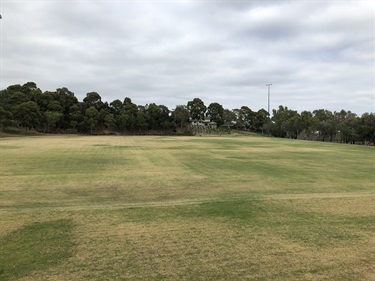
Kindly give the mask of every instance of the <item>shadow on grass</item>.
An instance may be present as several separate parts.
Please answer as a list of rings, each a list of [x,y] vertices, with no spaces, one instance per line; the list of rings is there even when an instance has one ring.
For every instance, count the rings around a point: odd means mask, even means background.
[[[5,236],[0,238],[0,280],[14,280],[26,276],[35,271],[44,270],[61,262],[68,258],[72,255],[72,250],[74,245],[73,240],[73,230],[74,226],[72,220],[64,219],[44,222],[38,222],[19,228]]]

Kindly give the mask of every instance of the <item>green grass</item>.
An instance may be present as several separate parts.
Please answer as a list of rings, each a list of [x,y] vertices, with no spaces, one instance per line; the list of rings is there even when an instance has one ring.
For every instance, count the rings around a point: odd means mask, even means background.
[[[266,138],[244,135],[232,135],[219,137],[128,137],[112,136],[92,137],[70,136],[16,137],[0,139],[0,280],[333,280],[375,280],[375,242],[375,149],[372,147]]]
[[[0,239],[0,266],[0,276],[1,280],[9,280],[26,276],[33,272],[43,270],[56,265],[67,259],[72,255],[73,241],[72,237],[73,231],[72,220],[54,220],[56,221],[37,222],[21,227],[11,232]]]

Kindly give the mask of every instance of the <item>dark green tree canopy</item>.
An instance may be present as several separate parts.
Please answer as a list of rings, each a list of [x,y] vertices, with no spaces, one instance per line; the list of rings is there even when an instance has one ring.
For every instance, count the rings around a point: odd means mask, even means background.
[[[188,131],[192,129],[190,122],[194,120],[198,121],[208,117],[220,127],[233,128],[255,132],[266,133],[277,137],[298,138],[325,141],[338,141],[348,143],[375,143],[375,120],[374,113],[365,113],[360,117],[350,111],[344,110],[332,112],[325,109],[298,112],[281,105],[273,111],[273,116],[268,116],[268,112],[263,109],[255,111],[245,105],[233,110],[225,109],[219,102],[213,102],[207,108],[201,99],[195,98],[184,105],[178,105],[172,112],[167,106],[154,103],[143,105],[134,104],[129,96],[122,99],[116,99],[110,102],[103,102],[100,95],[96,92],[88,92],[81,103],[68,88],[62,87],[55,90],[42,92],[33,81],[22,84],[9,85],[6,89],[0,90],[0,128],[11,126],[31,128],[44,132],[102,133],[106,131],[112,133],[117,132],[134,134],[155,133],[165,132]]]
[[[101,102],[101,96],[96,92],[89,92],[88,94],[87,92],[85,99],[84,97],[83,102],[88,106],[86,107],[90,107],[92,106],[97,107]]]
[[[40,123],[41,118],[41,114],[38,106],[36,102],[31,101],[27,101],[15,106],[14,112],[14,117],[18,124],[24,127],[26,127],[30,129],[32,128],[36,128]]]
[[[181,128],[182,128],[188,124],[189,120],[189,112],[186,106],[184,105],[177,105],[175,109],[172,113],[172,117],[177,125]]]
[[[192,120],[197,120],[202,119],[206,116],[205,115],[207,108],[202,100],[198,98],[194,98],[193,100],[188,102],[187,104],[187,108],[190,114],[190,118],[194,119]]]
[[[224,112],[224,109],[222,105],[216,102],[214,102],[209,105],[207,109],[207,116],[210,117],[211,121],[216,122],[218,126],[221,126],[224,122],[223,116]]]

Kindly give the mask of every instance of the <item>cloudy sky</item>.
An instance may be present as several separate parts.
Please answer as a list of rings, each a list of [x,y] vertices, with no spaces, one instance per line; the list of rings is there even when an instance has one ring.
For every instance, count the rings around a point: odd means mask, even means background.
[[[375,7],[372,1],[141,1],[60,1],[49,0],[31,1],[1,0],[1,90],[12,84],[23,84],[32,80],[44,91],[52,91],[57,88],[66,87],[82,100],[88,92],[96,91],[107,102],[128,97],[139,106],[150,103],[163,104],[174,110],[176,105],[184,104],[196,97],[201,98],[207,106],[212,102],[218,102],[228,109],[238,108],[245,105],[254,110],[267,107],[267,83],[271,83],[271,109],[283,105],[299,111],[324,108],[334,111],[345,109],[359,114],[375,111],[374,78],[374,67]]]

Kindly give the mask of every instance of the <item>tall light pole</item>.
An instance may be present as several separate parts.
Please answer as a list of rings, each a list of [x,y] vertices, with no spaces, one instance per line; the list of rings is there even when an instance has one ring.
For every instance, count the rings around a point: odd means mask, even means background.
[[[3,87],[2,82],[2,60],[3,62],[2,51],[2,25],[0,25],[0,42],[1,40],[0,45],[0,61],[1,59],[0,64],[0,89],[4,88]],[[2,20],[2,16],[0,13],[0,20]],[[0,4],[0,9],[1,7],[1,2]]]
[[[265,85],[268,87],[268,113],[270,119],[270,86],[273,85],[269,83]]]

